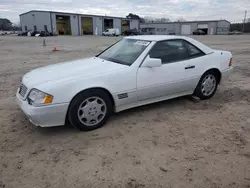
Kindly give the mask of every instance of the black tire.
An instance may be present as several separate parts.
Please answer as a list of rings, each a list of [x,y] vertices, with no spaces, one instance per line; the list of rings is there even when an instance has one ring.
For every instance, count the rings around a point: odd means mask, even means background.
[[[98,89],[90,89],[92,90],[87,90],[82,92],[75,96],[71,102],[68,112],[68,118],[70,123],[76,128],[81,130],[82,131],[89,131],[100,128],[101,127],[104,125],[112,113],[113,111],[113,103],[109,95],[104,90]],[[105,114],[103,119],[97,124],[96,125],[88,126],[84,124],[79,120],[78,115],[78,109],[79,107],[85,99],[89,98],[90,97],[98,97],[102,99],[106,104],[106,114]]]
[[[193,95],[198,97],[202,100],[210,99],[215,93],[217,89],[219,81],[219,75],[216,71],[210,70],[212,71],[208,71],[203,74],[197,86],[196,87],[196,88]],[[202,83],[204,79],[205,78],[209,75],[213,75],[214,76],[216,81],[215,85],[215,89],[214,90],[211,94],[207,95],[204,95],[203,91],[202,93]]]

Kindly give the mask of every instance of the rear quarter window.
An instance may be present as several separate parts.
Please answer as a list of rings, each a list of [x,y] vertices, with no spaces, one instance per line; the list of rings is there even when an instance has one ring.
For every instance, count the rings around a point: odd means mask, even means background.
[[[188,42],[185,41],[186,46],[188,50],[189,56],[190,58],[194,58],[199,57],[205,55],[205,53],[203,52],[198,48],[192,44]]]

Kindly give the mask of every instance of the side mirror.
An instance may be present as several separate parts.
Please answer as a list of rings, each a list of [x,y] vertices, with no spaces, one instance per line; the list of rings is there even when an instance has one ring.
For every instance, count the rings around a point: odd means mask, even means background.
[[[142,65],[142,67],[147,67],[151,68],[156,67],[160,67],[162,64],[162,60],[158,58],[150,58],[149,54],[144,61]]]

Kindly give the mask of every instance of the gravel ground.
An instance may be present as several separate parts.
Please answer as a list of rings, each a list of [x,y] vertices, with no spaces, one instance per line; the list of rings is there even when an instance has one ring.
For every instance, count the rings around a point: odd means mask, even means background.
[[[230,188],[237,187],[250,188],[250,182],[250,59],[250,36],[200,36],[196,38],[200,41],[216,49],[229,50],[233,52],[235,70],[228,82],[220,86],[214,97],[207,101],[194,102],[185,97],[133,109],[114,115],[103,128],[90,132],[80,132],[69,126],[49,128],[40,128],[33,125],[28,121],[15,103],[15,93],[20,84],[20,80],[23,74],[34,68],[93,55],[119,39],[110,37],[56,37],[46,38],[46,47],[42,46],[42,38],[35,38],[8,36],[0,36],[0,188],[40,188],[51,187],[55,188],[90,187],[122,187],[126,188],[179,187],[187,188],[196,187],[216,188],[221,187]],[[57,43],[58,52],[52,52],[54,39]]]

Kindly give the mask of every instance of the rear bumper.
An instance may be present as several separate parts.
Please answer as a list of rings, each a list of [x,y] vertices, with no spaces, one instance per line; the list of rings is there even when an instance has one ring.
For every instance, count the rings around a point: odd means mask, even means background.
[[[222,83],[228,80],[230,75],[231,75],[233,71],[233,67],[231,67],[222,71],[221,72],[222,76],[221,74],[221,79],[220,83]]]
[[[64,125],[66,123],[65,122],[67,111],[69,104],[67,103],[52,105],[38,107],[34,107],[34,106],[28,104],[27,100],[23,100],[20,98],[18,92],[16,95],[16,101],[17,103],[20,107],[23,112],[28,118],[31,123],[37,126],[44,127],[48,127]]]

